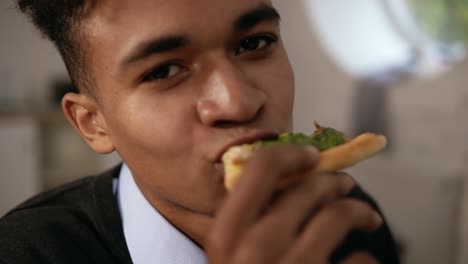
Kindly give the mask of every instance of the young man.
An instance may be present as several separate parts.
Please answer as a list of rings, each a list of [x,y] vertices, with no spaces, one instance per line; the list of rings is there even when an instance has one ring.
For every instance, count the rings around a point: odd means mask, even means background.
[[[291,130],[294,89],[294,78],[280,35],[278,14],[269,0],[118,0],[111,1],[19,0],[19,6],[57,46],[80,93],[65,95],[62,106],[65,114],[82,138],[98,153],[118,152],[124,161],[122,166],[97,177],[86,178],[32,198],[12,211],[0,221],[0,263],[206,263],[329,263],[398,263],[394,242],[374,203],[356,187],[351,177],[345,174],[308,175],[280,192],[275,192],[275,185],[281,177],[314,168],[319,160],[316,149],[291,146],[277,146],[261,150],[248,165],[239,185],[228,195],[223,185],[223,172],[220,156],[230,145],[248,142]]]

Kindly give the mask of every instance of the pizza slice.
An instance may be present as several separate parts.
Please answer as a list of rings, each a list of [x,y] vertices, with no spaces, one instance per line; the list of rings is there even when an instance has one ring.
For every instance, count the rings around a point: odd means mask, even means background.
[[[286,133],[281,135],[276,139],[259,141],[252,144],[246,144],[229,148],[223,155],[222,159],[224,166],[225,177],[224,180],[225,186],[229,191],[235,186],[243,170],[245,165],[254,154],[256,150],[260,148],[277,144],[287,144],[310,145],[315,146],[320,152],[320,161],[318,165],[314,170],[315,173],[322,173],[339,171],[352,166],[375,155],[380,151],[385,148],[387,140],[385,136],[372,133],[364,133],[352,139],[346,137],[343,133],[332,128],[319,126],[316,122],[316,130],[311,136],[300,133]],[[288,181],[295,177],[291,176],[290,179],[286,178],[282,183],[281,181],[280,186],[284,185]]]

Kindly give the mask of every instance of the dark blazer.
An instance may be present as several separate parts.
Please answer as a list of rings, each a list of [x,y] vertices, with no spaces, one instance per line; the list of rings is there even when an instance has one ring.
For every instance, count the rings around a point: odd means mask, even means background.
[[[0,220],[0,264],[38,263],[57,264],[110,263],[132,263],[126,244],[123,232],[119,210],[113,192],[113,179],[119,177],[120,166],[97,176],[88,177],[40,194],[26,201],[11,211]],[[353,232],[333,257],[333,262],[357,250],[367,250],[383,263],[399,263],[394,241],[387,225],[372,233]],[[361,189],[357,188],[350,194],[355,198],[367,201],[377,209],[376,205]]]

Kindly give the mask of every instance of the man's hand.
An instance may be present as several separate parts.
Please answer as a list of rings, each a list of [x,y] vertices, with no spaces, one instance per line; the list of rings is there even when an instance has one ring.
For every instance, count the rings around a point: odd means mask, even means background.
[[[349,232],[356,229],[372,231],[382,225],[382,219],[370,206],[360,201],[344,198],[356,184],[349,175],[339,173],[333,174],[317,174],[307,175],[280,192],[276,188],[280,179],[287,176],[312,170],[318,163],[318,152],[314,149],[288,145],[278,145],[259,150],[253,159],[249,162],[239,183],[231,193],[218,213],[206,246],[209,262],[214,264],[255,263],[328,263],[330,256],[343,241]],[[375,259],[364,253],[358,253],[345,260],[345,264],[357,264],[376,263]]]

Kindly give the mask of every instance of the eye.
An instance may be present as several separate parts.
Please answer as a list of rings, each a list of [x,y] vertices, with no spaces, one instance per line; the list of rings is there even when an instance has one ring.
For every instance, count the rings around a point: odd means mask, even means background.
[[[159,66],[153,69],[143,77],[143,82],[155,81],[158,81],[168,79],[175,76],[183,70],[183,67],[177,64],[173,63],[168,63],[161,66]]]
[[[271,46],[271,44],[277,41],[277,37],[269,35],[262,35],[260,36],[255,36],[249,37],[241,41],[241,42],[238,49],[237,48],[236,54],[239,55],[246,52],[259,51],[266,49]]]

